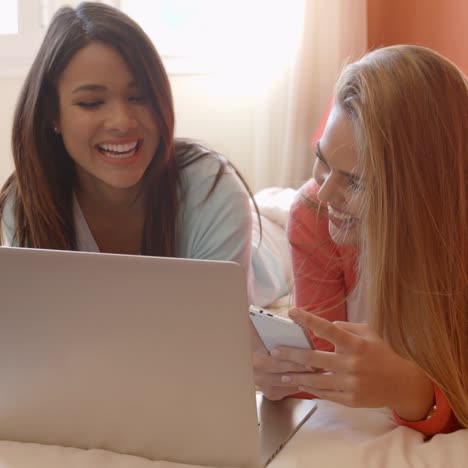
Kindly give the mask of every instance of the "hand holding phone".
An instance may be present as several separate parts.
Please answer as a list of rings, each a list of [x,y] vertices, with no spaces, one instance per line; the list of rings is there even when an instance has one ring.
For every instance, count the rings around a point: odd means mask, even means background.
[[[266,348],[270,351],[279,346],[285,346],[306,349],[314,349],[313,344],[306,330],[288,318],[274,314],[270,311],[254,306],[250,306],[249,309],[250,318],[258,334],[262,340]]]

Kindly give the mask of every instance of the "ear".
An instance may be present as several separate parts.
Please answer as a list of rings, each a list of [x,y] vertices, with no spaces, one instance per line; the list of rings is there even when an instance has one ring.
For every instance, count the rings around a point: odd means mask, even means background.
[[[53,131],[57,134],[60,134],[60,128],[57,122],[55,121],[56,120],[52,121],[52,127]]]

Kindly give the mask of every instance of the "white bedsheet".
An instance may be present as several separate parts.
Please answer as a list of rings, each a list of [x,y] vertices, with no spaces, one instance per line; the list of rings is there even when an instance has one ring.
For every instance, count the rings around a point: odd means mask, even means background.
[[[196,468],[196,465],[189,465],[159,461],[151,461],[140,457],[118,454],[102,450],[86,450],[56,446],[49,446],[37,444],[16,442],[0,441],[0,468],[131,468],[185,468],[189,466],[192,468]]]
[[[436,436],[426,442],[421,434],[413,430],[395,425],[389,410],[383,409],[352,409],[328,401],[319,401],[317,410],[270,464],[268,468],[304,468],[308,467],[331,468],[343,467],[351,468],[463,468],[468,466],[468,429],[460,430],[451,434]],[[101,450],[86,450],[12,442],[0,441],[0,468],[186,468],[190,466],[160,461],[151,461],[138,457],[117,454]]]
[[[290,207],[296,192],[292,189],[285,189],[272,187],[259,192],[254,196],[261,216],[262,238],[260,243],[260,228],[257,215],[252,204],[253,216],[253,238],[252,253],[253,257],[252,270],[255,277],[255,287],[251,295],[255,305],[265,307],[279,298],[290,293],[292,286],[292,265],[286,232],[286,228]]]
[[[292,286],[292,265],[286,231],[286,227],[290,208],[296,193],[295,189],[271,187],[255,194],[255,199],[261,216],[262,234],[262,240],[260,244],[260,228],[257,215],[252,204],[253,222],[253,243],[252,247],[253,261],[253,273],[256,279],[254,293],[252,295],[255,305],[263,307],[270,304],[279,298],[290,293]]]
[[[450,434],[440,434],[425,442],[421,434],[411,429],[397,426],[393,420],[389,409],[354,409],[326,401],[319,401],[318,409],[268,467],[271,468],[300,468],[307,467],[334,468],[338,467],[355,468],[459,468],[468,467],[468,429],[460,430]]]

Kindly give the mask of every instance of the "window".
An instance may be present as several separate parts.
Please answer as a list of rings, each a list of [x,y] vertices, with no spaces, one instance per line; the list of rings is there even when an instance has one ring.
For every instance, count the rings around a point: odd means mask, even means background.
[[[169,73],[192,73],[256,67],[265,69],[265,65],[270,67],[291,55],[297,48],[298,40],[301,33],[304,7],[304,0],[154,0],[120,0],[117,6],[139,23],[152,40],[163,59]]]
[[[1,76],[14,76],[25,73],[28,68],[40,42],[42,32],[41,25],[41,4],[39,0],[5,0],[2,4],[2,12],[0,22],[0,72]]]
[[[18,8],[17,1],[16,0],[9,2],[5,2],[3,8],[2,15],[0,15],[0,35],[10,35],[18,33]]]
[[[0,77],[13,77],[24,76],[27,72],[38,49],[51,17],[58,8],[64,5],[77,6],[81,0],[3,0],[0,18]],[[118,7],[119,0],[106,0],[102,2]]]
[[[101,0],[102,2],[119,8],[137,21],[151,38],[162,58],[169,73],[203,73],[257,67],[262,69],[265,73],[287,56],[297,47],[297,35],[300,31],[304,0]],[[0,76],[16,76],[26,73],[38,48],[49,21],[55,11],[63,5],[77,6],[81,0],[3,0],[0,21]]]
[[[152,40],[170,73],[193,73],[211,71],[214,65],[212,58],[217,55],[216,50],[223,42],[224,35],[220,29],[226,29],[226,19],[228,12],[236,2],[213,0],[154,0],[150,3],[143,0],[120,0],[119,5],[120,9],[138,22]]]

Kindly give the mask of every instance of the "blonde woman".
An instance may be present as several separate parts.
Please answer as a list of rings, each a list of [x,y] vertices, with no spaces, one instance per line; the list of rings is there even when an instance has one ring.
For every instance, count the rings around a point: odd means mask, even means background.
[[[351,406],[362,407],[391,406],[398,422],[430,435],[468,426],[468,102],[467,79],[453,64],[431,50],[415,46],[394,46],[373,51],[345,69],[338,82],[333,108],[317,146],[317,156],[312,180],[302,188],[292,210],[289,226],[289,236],[293,254],[296,308],[289,313],[296,322],[312,331],[318,351],[309,351],[279,347],[268,356],[257,341],[255,368],[257,384],[271,399],[279,399],[300,391]]]

